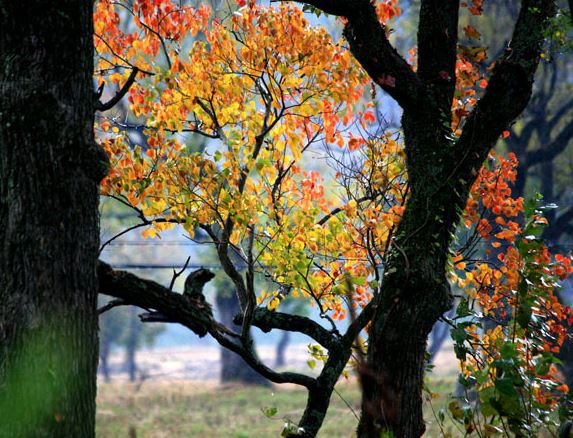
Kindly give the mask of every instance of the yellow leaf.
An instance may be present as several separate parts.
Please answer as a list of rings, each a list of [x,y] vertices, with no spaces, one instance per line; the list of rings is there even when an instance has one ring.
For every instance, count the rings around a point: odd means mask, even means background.
[[[157,236],[158,236],[157,232],[155,228],[150,227],[142,232],[142,237],[147,238],[153,238]]]

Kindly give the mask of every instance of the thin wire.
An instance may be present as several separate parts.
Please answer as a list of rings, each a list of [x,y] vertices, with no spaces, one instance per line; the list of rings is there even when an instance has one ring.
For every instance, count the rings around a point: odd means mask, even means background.
[[[182,264],[143,264],[122,263],[118,264],[112,264],[113,269],[170,269],[168,270],[177,269],[198,269],[202,268],[216,270],[222,270],[223,268],[217,265],[191,264],[186,266]]]
[[[201,246],[212,242],[200,243],[196,242],[174,241],[148,242],[142,241],[124,241],[122,242],[112,242],[107,245],[110,246],[147,246],[151,247],[164,246]]]

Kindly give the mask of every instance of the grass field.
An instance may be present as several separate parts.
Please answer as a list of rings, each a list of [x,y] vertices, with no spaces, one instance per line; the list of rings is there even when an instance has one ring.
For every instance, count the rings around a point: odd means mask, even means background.
[[[122,382],[99,385],[98,392],[97,436],[103,438],[127,437],[132,438],[186,437],[209,438],[256,438],[279,437],[285,418],[297,422],[305,406],[306,391],[290,386],[276,386],[272,388],[257,388],[238,386],[220,386],[213,382],[172,381],[168,382],[148,381],[139,386]],[[356,416],[359,412],[359,392],[355,381],[339,383],[337,390],[340,395],[333,394],[332,402],[324,425],[320,432],[319,437],[352,437],[357,423]],[[454,379],[447,377],[430,380],[430,389],[442,395],[431,402],[436,411],[446,403],[446,394],[454,389]],[[443,436],[435,423],[430,405],[426,401],[426,417],[428,421],[427,437]],[[269,407],[276,407],[278,411],[272,418],[267,418],[262,411]],[[454,437],[464,435],[452,427],[451,432]]]

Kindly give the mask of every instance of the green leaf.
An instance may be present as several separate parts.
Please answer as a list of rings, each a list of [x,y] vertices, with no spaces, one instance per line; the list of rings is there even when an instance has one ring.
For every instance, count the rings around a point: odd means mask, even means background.
[[[469,306],[469,302],[466,298],[462,298],[457,308],[456,312],[458,317],[464,317],[469,316],[473,313],[470,310]]]
[[[495,387],[498,392],[503,395],[513,397],[518,397],[518,394],[511,379],[505,378],[495,379]]]
[[[270,418],[277,414],[278,410],[276,406],[271,406],[269,407],[264,407],[261,409],[264,415],[268,418]]]

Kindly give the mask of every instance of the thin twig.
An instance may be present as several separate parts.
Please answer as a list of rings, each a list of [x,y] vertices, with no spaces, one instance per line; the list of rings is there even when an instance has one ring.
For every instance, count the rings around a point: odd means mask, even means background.
[[[138,67],[134,67],[129,77],[120,90],[118,90],[114,97],[109,100],[108,102],[104,103],[98,101],[97,110],[102,112],[110,109],[114,107],[127,93],[135,81],[137,75],[140,71]],[[103,91],[103,86],[101,90]]]
[[[101,307],[97,309],[98,315],[100,315],[114,308],[119,306],[128,305],[124,300],[120,299],[116,299],[108,302],[108,303]]]
[[[169,289],[172,290],[175,282],[178,277],[186,270],[190,261],[191,257],[189,256],[186,261],[181,270],[177,272],[174,268],[173,271],[173,276],[170,284]]]
[[[356,412],[349,402],[344,398],[336,388],[333,388],[333,390],[344,403],[349,409],[352,413],[358,422],[360,419]]]

